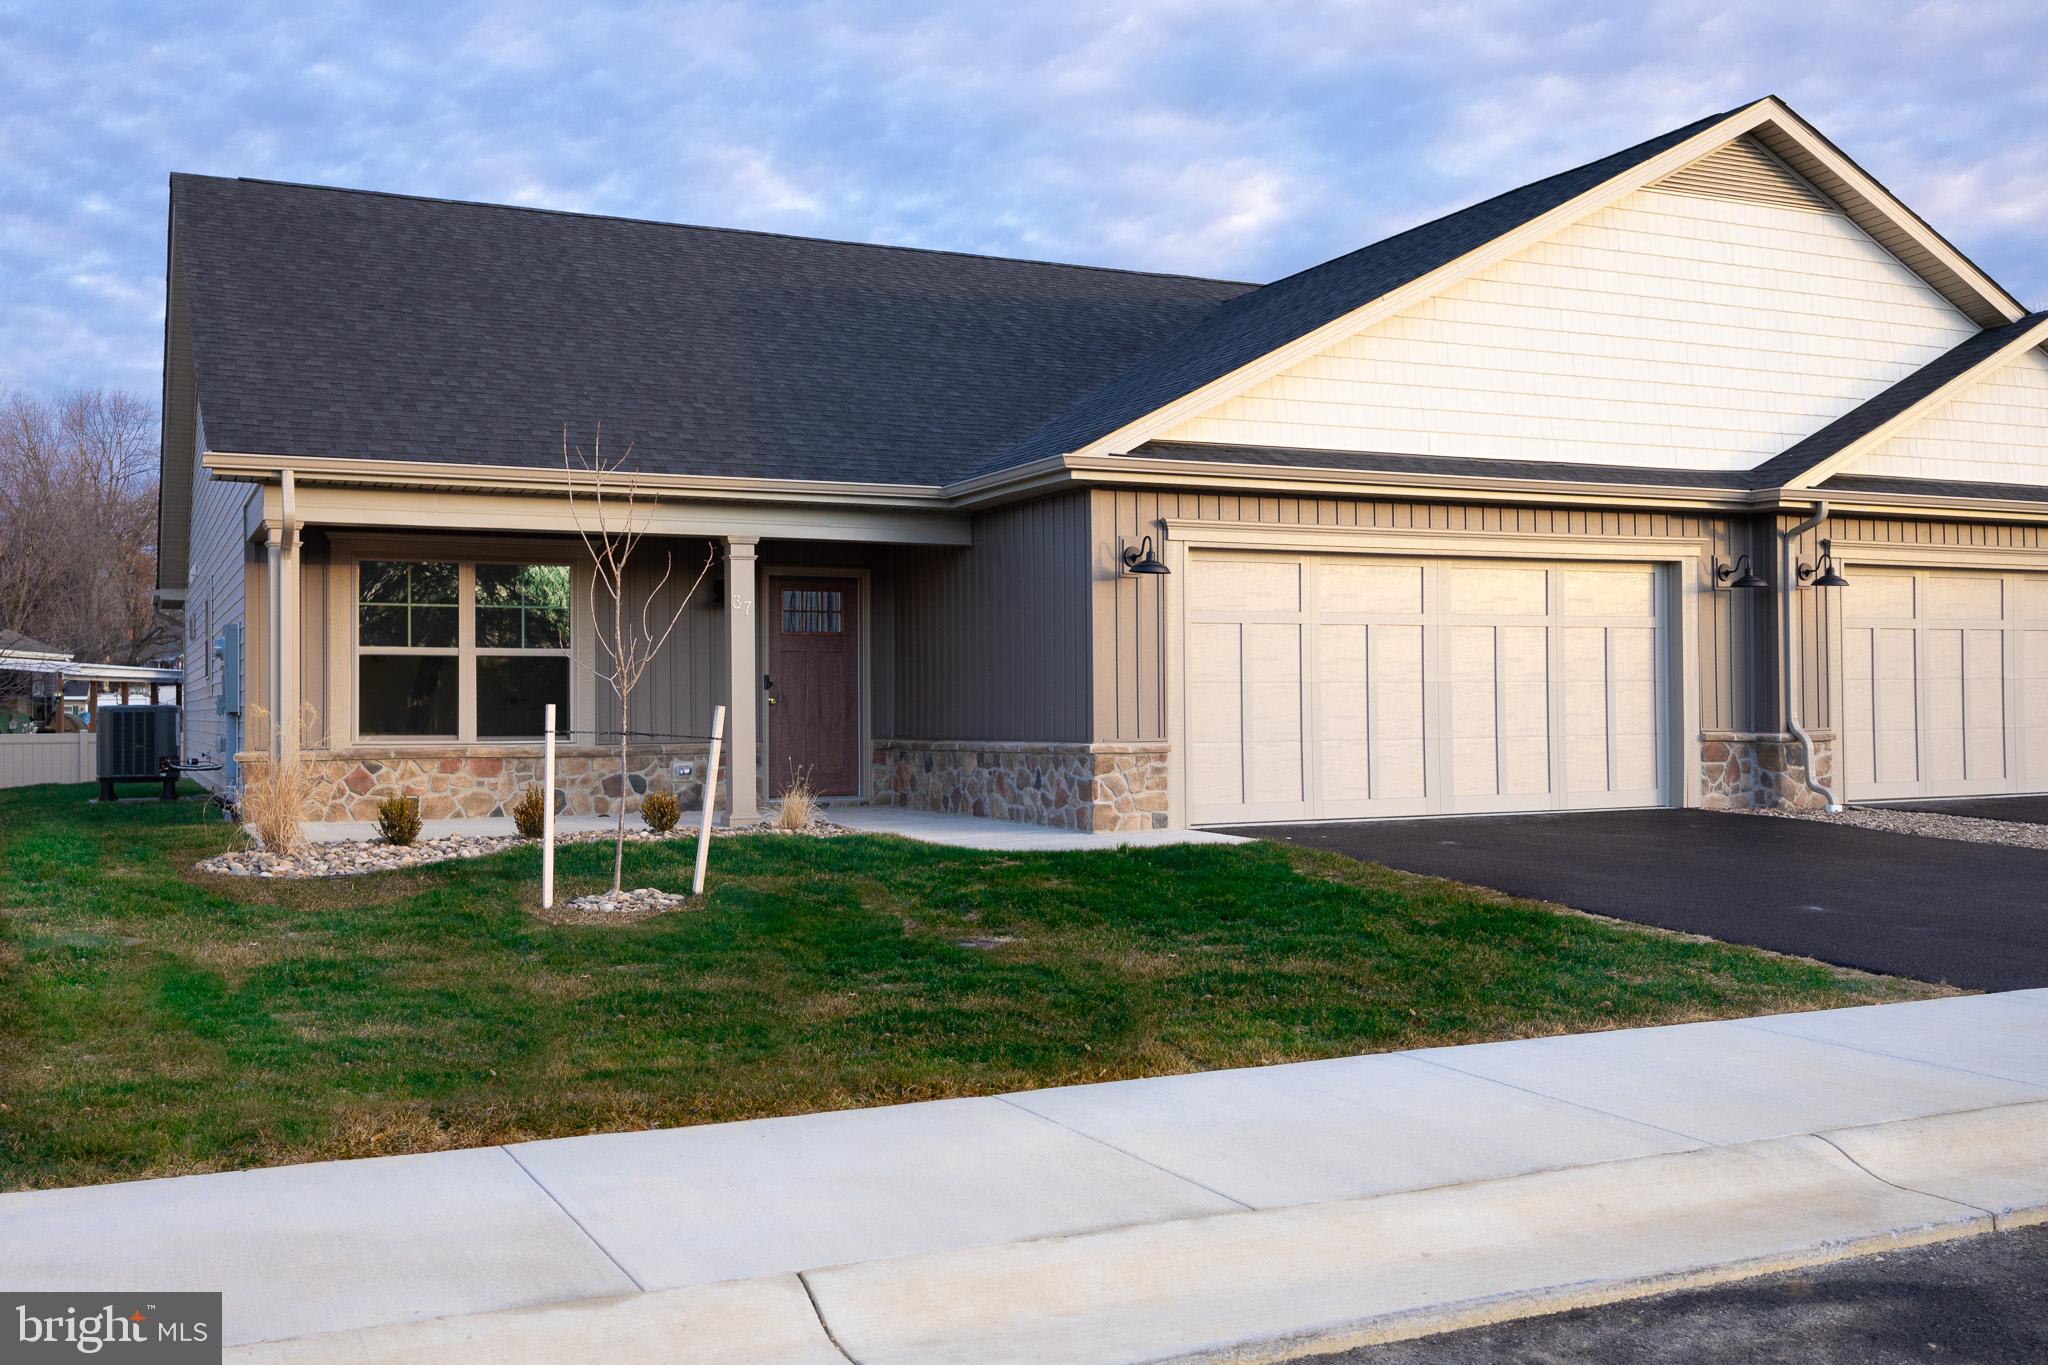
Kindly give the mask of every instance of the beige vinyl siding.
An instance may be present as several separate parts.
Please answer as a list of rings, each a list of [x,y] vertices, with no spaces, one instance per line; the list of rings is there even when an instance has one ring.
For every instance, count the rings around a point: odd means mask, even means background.
[[[198,465],[198,454],[204,450],[203,423],[195,419],[191,459],[191,552],[185,620],[184,681],[181,693],[185,731],[183,745],[187,757],[225,758],[225,718],[215,714],[215,699],[221,686],[220,665],[213,660],[212,641],[228,623],[246,624],[247,579],[252,572],[244,522],[247,504],[258,492],[250,485],[217,481]],[[201,780],[217,786],[218,775],[199,774]],[[244,674],[247,681],[258,676],[253,669]],[[254,659],[245,641],[245,658]]]
[[[1157,533],[1161,519],[1570,536],[1625,540],[1628,536],[1707,539],[1721,560],[1749,551],[1768,570],[1772,548],[1753,521],[1656,511],[1603,511],[1325,498],[1254,496],[1144,489],[1095,491],[1092,495],[1095,576],[1092,613],[1096,680],[1093,737],[1099,740],[1157,740],[1165,736],[1166,669],[1161,581],[1121,573],[1117,547]],[[1752,730],[1775,725],[1778,710],[1768,668],[1773,653],[1770,593],[1705,593],[1698,610],[1699,716],[1704,730]]]
[[[2048,485],[2048,355],[2036,347],[1853,461],[1845,472],[1912,478]]]
[[[1752,468],[1925,364],[1978,330],[1976,326],[1839,212],[1645,189],[1166,432],[1160,439],[1245,445],[1703,469]]]

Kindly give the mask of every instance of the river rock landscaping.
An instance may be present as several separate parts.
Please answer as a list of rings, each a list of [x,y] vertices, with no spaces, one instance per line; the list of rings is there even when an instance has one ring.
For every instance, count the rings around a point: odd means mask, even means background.
[[[459,859],[470,859],[539,843],[516,835],[448,835],[421,839],[403,847],[372,838],[308,843],[295,851],[275,852],[256,846],[219,853],[194,864],[197,871],[222,875],[285,879],[341,877],[412,868]],[[795,835],[826,838],[849,832],[840,827],[817,819],[796,830],[767,825],[739,828],[713,827],[713,838],[740,835]],[[628,843],[659,843],[694,840],[695,825],[663,834],[644,828],[628,829],[625,836]],[[558,846],[614,840],[614,830],[581,830],[556,836]],[[625,908],[645,910],[645,904]]]

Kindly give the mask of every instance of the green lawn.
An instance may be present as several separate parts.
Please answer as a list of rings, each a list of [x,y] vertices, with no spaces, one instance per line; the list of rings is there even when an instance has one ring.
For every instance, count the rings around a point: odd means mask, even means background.
[[[0,792],[0,1187],[45,1186],[798,1112],[1413,1046],[1915,997],[1937,989],[1599,920],[1345,860],[1261,844],[1065,854],[983,854],[876,838],[739,838],[714,844],[707,906],[629,923],[552,923],[538,916],[537,850],[337,882],[291,883],[203,876],[189,869],[235,836],[197,803],[93,806],[81,785]],[[693,843],[629,848],[630,882],[686,888]],[[580,845],[560,855],[564,894],[599,888],[609,867],[608,846]]]

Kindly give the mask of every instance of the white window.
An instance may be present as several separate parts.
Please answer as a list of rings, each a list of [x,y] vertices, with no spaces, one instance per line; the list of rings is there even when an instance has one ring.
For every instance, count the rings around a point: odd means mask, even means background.
[[[542,734],[546,704],[556,704],[558,732],[569,729],[571,580],[569,567],[559,564],[364,559],[358,566],[356,601],[356,733],[365,738],[480,740],[535,739]]]

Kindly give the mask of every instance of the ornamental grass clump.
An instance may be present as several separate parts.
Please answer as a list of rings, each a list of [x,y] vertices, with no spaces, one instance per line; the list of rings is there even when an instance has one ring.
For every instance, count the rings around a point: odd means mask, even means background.
[[[647,794],[642,803],[640,813],[648,828],[659,834],[667,834],[677,825],[681,814],[679,802],[671,792],[655,791]]]
[[[253,830],[263,849],[284,856],[302,849],[306,842],[302,826],[311,816],[317,780],[313,770],[294,747],[286,754],[251,760],[243,764],[241,789],[237,801],[239,818]],[[316,718],[310,705],[302,711],[301,732],[312,732]],[[256,706],[251,715],[258,728],[268,726],[269,714]]]
[[[379,804],[376,823],[379,834],[384,842],[397,847],[410,846],[419,838],[423,823],[419,798],[407,795],[397,795],[383,799]]]
[[[546,810],[545,796],[537,785],[529,784],[520,798],[513,804],[511,813],[518,836],[527,839],[538,839],[543,835]]]
[[[816,806],[816,794],[812,786],[808,770],[795,770],[781,794],[775,820],[776,828],[786,832],[800,832],[811,826]]]

